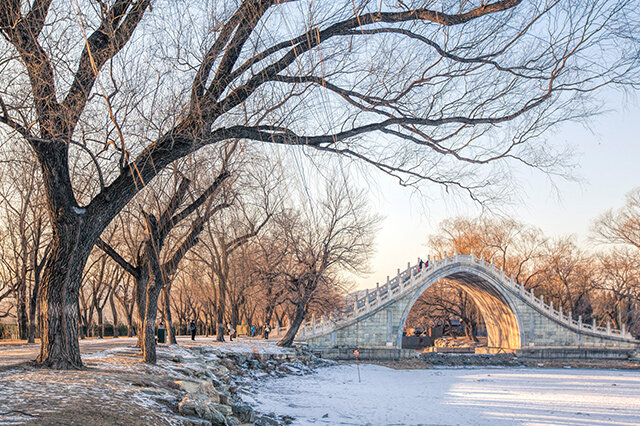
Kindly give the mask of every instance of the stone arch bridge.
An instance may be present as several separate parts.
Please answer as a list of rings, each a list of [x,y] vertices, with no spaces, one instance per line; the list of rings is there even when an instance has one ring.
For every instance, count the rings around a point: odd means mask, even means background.
[[[617,330],[596,326],[595,322],[585,324],[580,317],[574,318],[554,308],[553,303],[546,304],[542,296],[538,298],[491,263],[471,255],[456,255],[430,262],[428,266],[410,266],[383,285],[367,291],[365,297],[356,300],[354,304],[341,313],[334,314],[321,318],[314,318],[301,327],[296,339],[318,348],[345,348],[349,347],[374,348],[401,348],[404,325],[412,306],[424,291],[439,280],[446,278],[454,280],[475,300],[487,326],[489,352],[514,352],[521,349],[557,348],[606,349],[635,350],[640,342],[623,329]]]

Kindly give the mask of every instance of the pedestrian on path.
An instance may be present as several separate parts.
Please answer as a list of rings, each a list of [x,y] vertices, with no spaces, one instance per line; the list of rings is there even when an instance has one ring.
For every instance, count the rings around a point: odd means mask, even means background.
[[[195,321],[192,320],[190,325],[191,339],[194,340],[195,340],[196,333],[197,327]]]

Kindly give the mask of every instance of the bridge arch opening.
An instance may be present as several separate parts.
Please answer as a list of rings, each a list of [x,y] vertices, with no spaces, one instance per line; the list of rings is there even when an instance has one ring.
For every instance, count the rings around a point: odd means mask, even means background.
[[[419,299],[426,292],[435,284],[453,285],[461,289],[468,295],[475,305],[486,327],[487,337],[487,344],[486,351],[490,353],[512,352],[521,348],[522,332],[517,312],[509,296],[500,288],[495,279],[479,272],[455,271],[444,275],[435,277],[424,284],[415,292],[403,312],[398,331],[397,346],[402,347],[403,335],[409,315]]]

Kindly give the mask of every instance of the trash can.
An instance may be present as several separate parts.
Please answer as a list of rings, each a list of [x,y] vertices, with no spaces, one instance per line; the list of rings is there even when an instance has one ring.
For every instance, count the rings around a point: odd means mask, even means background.
[[[163,344],[166,343],[166,328],[158,328],[157,333],[157,340],[159,344]]]

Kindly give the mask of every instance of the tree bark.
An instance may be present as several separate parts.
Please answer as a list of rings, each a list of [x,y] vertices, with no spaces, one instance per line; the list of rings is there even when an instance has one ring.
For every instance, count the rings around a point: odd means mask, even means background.
[[[177,344],[175,332],[175,327],[173,326],[171,309],[170,302],[170,298],[168,286],[163,291],[164,296],[165,318],[166,319],[168,335],[169,339],[169,343],[173,345]]]
[[[156,349],[156,335],[155,337],[157,315],[158,309],[157,309],[159,295],[162,288],[162,282],[154,279],[155,282],[153,286],[148,289],[147,296],[143,332],[141,333],[143,346],[142,344],[143,359],[145,363],[155,364],[157,360]]]
[[[17,310],[19,339],[24,340],[28,340],[28,318],[27,314],[26,293],[26,281],[21,277],[18,285],[17,292],[18,297]]]
[[[96,307],[98,319],[98,338],[103,340],[104,336],[104,332],[103,313],[103,309],[100,307]]]
[[[36,277],[29,302],[29,324],[28,343],[34,343],[36,334],[36,324],[37,316],[36,316],[38,304],[37,302],[38,298],[39,288],[39,281],[38,277]]]
[[[79,247],[77,243],[79,222],[75,224],[64,224],[55,228],[51,254],[47,261],[44,271],[41,290],[41,308],[43,323],[41,351],[35,362],[41,365],[56,369],[80,369],[82,365],[78,340],[78,326],[79,314],[78,309],[79,291],[82,271],[90,251],[90,247]]]
[[[298,331],[304,320],[306,314],[307,308],[307,303],[303,302],[296,305],[296,309],[293,320],[290,327],[285,335],[277,344],[278,346],[285,347],[290,347],[293,345],[296,334],[297,335]]]
[[[109,300],[112,313],[113,323],[113,335],[114,339],[119,337],[118,324],[118,315],[114,299],[114,291],[112,291],[109,297]]]

